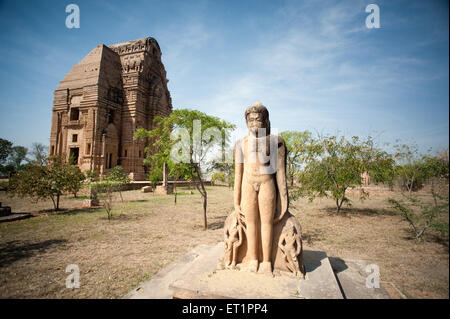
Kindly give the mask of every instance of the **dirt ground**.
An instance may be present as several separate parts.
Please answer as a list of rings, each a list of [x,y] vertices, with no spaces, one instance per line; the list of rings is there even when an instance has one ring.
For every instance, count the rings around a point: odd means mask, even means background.
[[[150,278],[165,266],[174,261],[199,244],[215,244],[223,239],[223,223],[233,208],[233,192],[225,186],[208,187],[208,230],[203,230],[201,197],[196,191],[192,194],[183,188],[175,206],[173,195],[157,195],[135,191],[123,192],[124,203],[116,194],[112,220],[108,221],[105,209],[81,209],[83,197],[76,199],[71,196],[63,197],[60,206],[63,210],[57,213],[51,212],[52,201],[34,203],[27,199],[10,198],[0,190],[0,200],[4,206],[11,206],[14,212],[32,212],[34,217],[24,220],[0,223],[0,298],[120,298],[140,283]],[[360,202],[356,194],[351,196],[353,205],[337,215],[331,199],[317,199],[310,203],[307,199],[300,199],[292,203],[290,211],[298,218],[302,226],[305,249],[324,250],[329,256],[347,259],[360,259],[379,266],[382,284],[397,296],[404,295],[408,298],[449,298],[449,255],[448,240],[441,240],[430,232],[425,241],[418,242],[413,239],[409,224],[390,209],[386,199],[400,194],[384,191],[376,191],[371,194],[368,200]],[[80,272],[80,289],[67,289],[65,283],[67,276],[66,267],[72,264],[78,265]]]

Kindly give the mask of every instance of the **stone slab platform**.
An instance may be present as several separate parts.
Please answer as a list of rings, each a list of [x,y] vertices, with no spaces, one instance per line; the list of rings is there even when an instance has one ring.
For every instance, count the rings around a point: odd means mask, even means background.
[[[340,289],[329,260],[325,252],[305,250],[304,257],[307,274],[305,280],[289,275],[273,276],[234,270],[216,270],[216,266],[223,255],[223,242],[216,245],[199,245],[179,260],[169,265],[149,280],[127,294],[124,298],[141,299],[196,298],[230,298],[235,299],[258,298],[277,299],[281,298],[292,299],[340,299],[344,297]]]
[[[335,274],[342,290],[345,299],[391,299],[392,297],[381,283],[379,288],[366,288],[366,279],[369,274],[365,270],[367,263],[361,260],[352,260],[348,259],[344,260],[340,258],[330,257],[329,260]]]
[[[275,276],[235,270],[216,270],[216,266],[223,255],[224,248],[223,243],[219,243],[210,250],[207,254],[196,260],[185,274],[169,286],[173,291],[173,297],[183,299],[205,299],[210,298],[219,299],[223,298],[232,299],[342,299],[343,297],[326,254],[318,251],[304,251],[304,257],[307,274],[305,280],[289,275],[279,275]]]
[[[178,260],[170,264],[159,272],[149,280],[143,283],[123,297],[125,299],[172,299],[173,290],[168,286],[174,281],[184,274],[199,259],[208,254],[212,247],[213,246],[203,244],[197,246]]]
[[[18,220],[28,218],[32,216],[32,214],[28,213],[12,213],[10,214],[5,216],[1,216],[0,219],[0,223],[2,222],[6,222]]]

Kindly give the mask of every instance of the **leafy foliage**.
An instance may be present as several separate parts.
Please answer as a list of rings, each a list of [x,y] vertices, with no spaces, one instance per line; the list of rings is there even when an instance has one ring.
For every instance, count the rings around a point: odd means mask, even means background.
[[[0,138],[0,165],[6,164],[5,163],[8,157],[12,151],[12,142],[9,141],[5,139]]]
[[[26,147],[20,146],[14,146],[10,141],[0,138],[0,173],[4,175],[9,175],[20,170],[24,168],[22,164],[23,161],[26,160],[26,156],[28,151]]]
[[[300,132],[296,131],[284,131],[279,134],[285,141],[288,153],[286,157],[287,159],[287,176],[290,181],[291,186],[295,185],[294,184],[294,179],[295,175],[299,172],[302,164],[302,154],[306,153],[306,148],[311,139],[311,132],[307,131]]]
[[[135,132],[134,139],[148,139],[150,145],[145,149],[146,157],[143,163],[150,167],[150,177],[154,181],[159,176],[156,171],[162,171],[163,163],[167,163],[169,170],[169,176],[184,180],[197,181],[196,186],[203,198],[204,224],[204,229],[207,228],[206,210],[207,204],[207,194],[202,177],[202,168],[207,162],[207,156],[215,148],[225,148],[229,140],[229,132],[236,127],[230,123],[196,110],[183,109],[174,110],[168,117],[156,117],[154,121],[154,129],[150,130],[140,128]],[[175,136],[172,133],[178,130],[186,130],[189,137],[186,141],[181,135]],[[184,161],[175,161],[173,158],[174,154],[173,150],[178,150],[175,155],[183,154],[187,155]],[[221,134],[220,138],[215,138],[206,133],[212,130]]]
[[[311,201],[317,196],[322,197],[331,196],[336,202],[337,213],[345,202],[350,206],[350,201],[346,195],[346,191],[352,186],[361,185],[361,173],[366,172],[374,175],[376,183],[386,181],[393,175],[381,172],[390,171],[393,164],[391,156],[375,147],[370,137],[364,141],[355,136],[349,141],[343,137],[332,136],[328,137],[320,137],[316,139],[310,139],[308,144],[304,147],[306,152],[303,157],[305,164],[305,168],[301,171],[297,175],[301,183],[300,191],[302,196],[308,196]],[[362,188],[360,190],[360,198],[364,200],[369,194]]]
[[[66,172],[67,176],[66,177],[67,180],[66,191],[72,193],[76,198],[79,191],[83,186],[83,181],[85,180],[85,176],[76,165],[71,165],[70,166],[66,168]]]
[[[387,199],[393,208],[402,215],[409,223],[413,230],[417,240],[421,240],[426,230],[429,228],[436,230],[443,236],[448,236],[448,222],[438,220],[438,217],[448,212],[449,204],[448,190],[449,178],[449,170],[448,159],[427,155],[420,156],[415,146],[401,145],[396,148],[402,152],[397,152],[396,156],[403,162],[396,167],[396,171],[408,193],[407,195],[403,195],[405,200]],[[430,184],[430,192],[433,199],[432,204],[425,201],[412,191],[423,186],[427,180]]]
[[[406,189],[411,197],[413,191],[422,188],[425,182],[432,177],[444,178],[448,179],[449,171],[448,160],[434,156],[420,154],[416,145],[411,145],[403,144],[401,145],[395,145],[396,152],[394,156],[397,161],[394,172],[395,176],[400,180],[401,188]]]
[[[103,204],[108,216],[108,220],[112,219],[113,200],[113,196],[114,192],[119,192],[122,201],[123,203],[123,199],[121,191],[122,187],[127,184],[130,183],[130,179],[127,174],[123,171],[122,167],[118,165],[113,168],[113,169],[100,179],[97,177],[95,172],[87,172],[89,187],[91,191],[91,199],[98,199],[98,196],[101,195]]]
[[[213,160],[211,162],[208,168],[208,172],[216,172],[212,176],[211,181],[213,184],[215,180],[218,180],[227,183],[229,188],[234,187],[235,169],[234,158],[233,154],[234,152],[233,148],[228,148],[224,151],[228,154],[225,159],[222,159],[222,152],[220,152],[218,156]]]
[[[11,178],[8,188],[8,192],[13,196],[23,197],[28,196],[36,201],[50,198],[54,205],[54,210],[59,210],[59,204],[60,196],[65,192],[77,192],[82,186],[84,176],[80,171],[78,167],[71,165],[65,161],[64,155],[60,156],[53,156],[49,158],[49,162],[46,166],[28,165],[26,169],[20,171]]]
[[[424,201],[415,196],[405,196],[405,200],[398,200],[391,198],[387,200],[392,206],[392,208],[401,214],[408,221],[414,232],[416,238],[419,242],[427,229],[431,228],[439,232],[443,236],[448,235],[448,229],[449,227],[448,222],[436,221],[437,217],[445,213],[448,214],[449,204],[449,200],[448,195],[443,194],[439,194],[434,190],[432,190],[433,202],[431,204]]]
[[[48,147],[43,144],[39,143],[33,143],[31,147],[31,149],[29,153],[32,157],[32,158],[28,160],[29,163],[35,165],[42,166],[46,165],[47,161],[47,159]]]
[[[213,174],[211,179],[211,183],[213,183],[213,185],[216,181],[225,182],[225,174],[220,172],[217,172]]]
[[[25,160],[28,152],[28,148],[21,146],[15,146],[12,148],[12,152],[9,160],[12,165],[13,165],[14,169],[16,172],[20,170],[22,162]]]

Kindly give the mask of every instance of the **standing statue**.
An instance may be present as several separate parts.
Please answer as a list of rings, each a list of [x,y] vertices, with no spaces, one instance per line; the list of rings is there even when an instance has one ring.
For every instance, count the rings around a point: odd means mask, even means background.
[[[300,253],[302,249],[302,245],[301,238],[298,234],[299,232],[296,228],[294,224],[289,224],[281,234],[279,238],[278,245],[285,257],[286,266],[293,274],[297,276],[301,273],[304,273],[303,265],[300,265],[297,257]]]
[[[300,272],[304,273],[301,244],[301,229],[293,235],[296,248],[292,250],[288,244],[279,245],[279,239],[282,233],[286,233],[285,226],[288,222],[300,226],[294,216],[288,212],[289,204],[286,175],[286,157],[287,151],[285,143],[281,137],[270,134],[270,127],[269,114],[267,108],[257,101],[244,112],[249,134],[236,143],[235,150],[235,160],[234,211],[227,219],[225,226],[225,242],[232,242],[238,244],[232,260],[225,256],[225,265],[241,263],[241,269],[262,273],[272,273],[274,268],[294,273]],[[237,216],[241,216],[239,223],[244,230],[237,234],[232,222]],[[297,262],[298,266],[296,268],[294,258]],[[226,244],[226,250],[231,248]],[[285,242],[290,239],[286,237]]]
[[[237,255],[239,247],[242,245],[244,238],[245,226],[243,223],[241,215],[233,213],[233,216],[232,216],[226,220],[232,223],[226,224],[225,231],[225,253],[224,257],[225,267],[228,268],[234,269],[236,265],[237,261]]]

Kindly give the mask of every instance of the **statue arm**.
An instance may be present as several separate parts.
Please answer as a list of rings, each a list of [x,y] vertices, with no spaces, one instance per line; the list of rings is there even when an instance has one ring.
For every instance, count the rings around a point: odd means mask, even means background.
[[[242,228],[241,226],[238,226],[238,236],[239,236],[238,240],[237,247],[240,247],[243,241],[243,237]]]
[[[302,248],[301,240],[300,242],[300,238],[298,235],[296,238],[297,245],[296,254],[297,257],[300,253]]]
[[[235,171],[234,194],[234,206],[236,214],[240,214],[241,212],[241,206],[242,186],[243,168],[244,170],[243,163],[243,155],[242,153],[243,151],[241,147],[241,141],[238,141],[235,146],[234,152],[235,166]]]
[[[278,242],[278,246],[283,253],[284,253],[284,246],[283,244],[284,240],[284,236],[285,235],[281,234]]]
[[[275,223],[279,222],[284,216],[288,210],[289,202],[287,185],[286,170],[286,146],[284,140],[280,137],[278,137],[278,165],[276,175],[276,180],[278,188],[281,204],[281,211],[276,220],[275,219]]]

